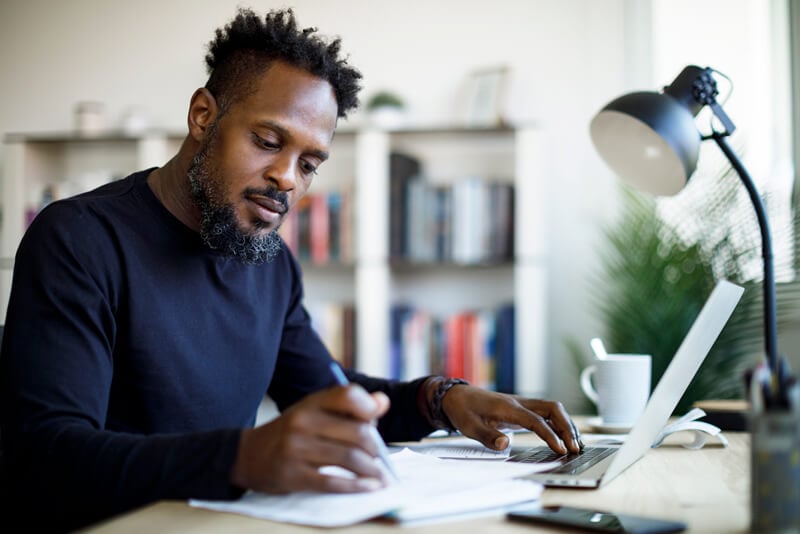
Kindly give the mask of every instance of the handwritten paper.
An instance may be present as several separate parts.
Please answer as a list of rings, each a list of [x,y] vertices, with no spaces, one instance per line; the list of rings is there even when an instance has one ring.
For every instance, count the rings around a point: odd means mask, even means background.
[[[236,501],[211,501],[189,500],[191,506],[220,511],[237,513],[264,519],[321,527],[337,527],[349,525],[380,516],[386,516],[399,521],[406,521],[505,506],[538,499],[542,490],[542,485],[531,481],[515,479],[521,476],[550,468],[551,464],[531,464],[468,460],[448,460],[414,452],[406,448],[391,455],[400,480],[379,491],[351,494],[338,494],[302,492],[285,495],[271,495],[255,492],[249,492]]]

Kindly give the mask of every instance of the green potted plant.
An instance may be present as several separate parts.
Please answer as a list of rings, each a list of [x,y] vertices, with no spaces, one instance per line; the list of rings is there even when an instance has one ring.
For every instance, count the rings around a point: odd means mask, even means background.
[[[399,126],[403,121],[405,114],[405,102],[400,96],[393,92],[386,90],[380,90],[369,97],[366,103],[366,110],[369,118],[372,123],[379,126],[389,128]]]

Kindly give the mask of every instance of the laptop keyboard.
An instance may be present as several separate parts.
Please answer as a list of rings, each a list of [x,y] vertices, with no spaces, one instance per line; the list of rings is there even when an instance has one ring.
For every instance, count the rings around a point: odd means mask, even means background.
[[[562,464],[550,470],[546,471],[548,473],[567,474],[579,474],[591,467],[619,449],[615,447],[591,447],[584,449],[581,453],[573,454],[561,455],[546,447],[536,447],[513,455],[509,457],[508,461],[531,463],[543,463],[556,461]]]

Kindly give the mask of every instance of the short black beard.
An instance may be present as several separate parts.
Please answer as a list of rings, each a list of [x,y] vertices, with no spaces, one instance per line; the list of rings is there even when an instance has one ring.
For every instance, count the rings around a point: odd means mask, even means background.
[[[281,239],[277,233],[277,228],[264,235],[260,235],[255,232],[242,229],[238,224],[233,206],[225,201],[226,190],[223,180],[218,176],[213,176],[208,164],[208,158],[212,143],[216,137],[216,125],[213,125],[200,149],[193,159],[187,174],[194,200],[201,213],[200,236],[203,242],[210,248],[246,264],[260,264],[273,261],[281,251]],[[286,195],[272,188],[263,190],[247,189],[244,194],[255,193],[275,199],[287,206]],[[257,219],[253,224],[257,230],[263,227],[263,222]]]

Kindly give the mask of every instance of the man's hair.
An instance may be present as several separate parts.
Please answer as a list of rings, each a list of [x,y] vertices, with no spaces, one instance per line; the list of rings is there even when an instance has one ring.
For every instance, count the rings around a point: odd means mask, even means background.
[[[255,90],[255,83],[258,75],[263,74],[273,61],[279,60],[307,71],[331,84],[337,101],[339,117],[346,117],[348,111],[357,107],[361,75],[359,71],[348,65],[346,58],[339,57],[341,45],[339,37],[329,42],[316,34],[317,28],[299,29],[292,9],[271,11],[262,19],[251,10],[240,8],[236,17],[224,27],[216,30],[214,39],[208,44],[208,53],[205,58],[209,75],[206,87],[218,101],[220,112],[224,114],[232,103],[245,97]]]

